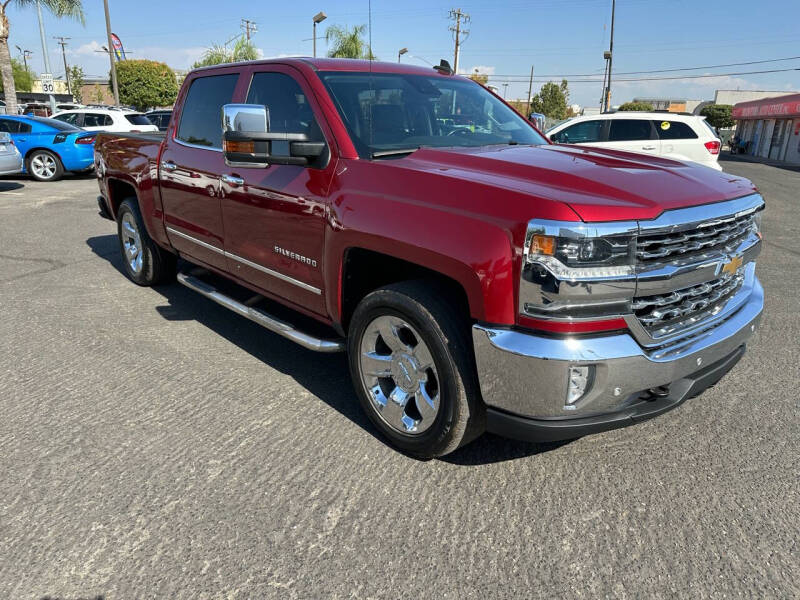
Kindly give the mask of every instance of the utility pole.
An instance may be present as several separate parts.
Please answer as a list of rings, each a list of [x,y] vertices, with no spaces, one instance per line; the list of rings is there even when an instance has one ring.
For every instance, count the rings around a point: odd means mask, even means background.
[[[67,40],[72,39],[68,37],[58,36],[53,37],[59,41],[57,43],[61,46],[65,72],[65,77],[67,86],[68,94],[72,94],[70,82],[69,71],[66,57],[65,52],[65,48],[67,44]]]
[[[608,60],[608,70],[607,83],[605,95],[605,108],[604,112],[610,108],[611,87],[612,73],[613,50],[614,34],[615,8],[615,0],[612,0],[612,12],[610,36],[610,42]]]
[[[241,27],[245,32],[246,37],[247,41],[251,41],[251,33],[255,33],[257,30],[257,24],[253,21],[246,19],[241,19]]]
[[[530,76],[528,93],[527,102],[527,118],[532,114],[531,104],[532,100],[532,88],[534,73],[534,67],[532,64],[531,69]]]
[[[37,7],[39,27],[41,41],[43,53],[43,58],[45,70],[46,73],[52,73],[50,66],[49,59],[46,42],[46,36],[42,17],[41,4],[39,0],[37,0]]]
[[[464,12],[460,9],[452,9],[449,13],[449,18],[455,21],[455,25],[450,26],[449,30],[453,32],[455,41],[454,62],[453,69],[456,74],[458,73],[459,56],[460,52],[460,46],[463,42],[460,36],[464,36],[464,41],[469,36],[469,30],[461,28],[462,22],[465,25],[470,22],[470,16]]]
[[[104,6],[107,35],[107,46],[111,69],[112,90],[113,92],[115,103],[118,106],[120,102],[117,78],[115,59],[111,35],[111,30],[110,17],[108,5],[108,0],[104,0]]]

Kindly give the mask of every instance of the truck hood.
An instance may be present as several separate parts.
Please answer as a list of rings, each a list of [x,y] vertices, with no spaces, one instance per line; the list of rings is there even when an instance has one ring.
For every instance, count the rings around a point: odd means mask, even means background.
[[[653,219],[666,210],[722,201],[742,196],[756,191],[752,183],[746,179],[692,163],[621,151],[565,145],[521,146],[510,145],[475,148],[423,148],[402,159],[391,161],[407,168],[440,174],[516,191],[532,197],[564,202],[585,222]]]

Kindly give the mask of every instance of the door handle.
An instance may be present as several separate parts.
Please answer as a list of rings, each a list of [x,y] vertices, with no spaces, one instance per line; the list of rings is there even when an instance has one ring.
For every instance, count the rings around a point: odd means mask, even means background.
[[[238,176],[225,174],[220,177],[221,181],[233,187],[237,187],[244,184],[244,179]]]
[[[161,166],[163,170],[170,171],[175,171],[177,168],[177,164],[172,161],[162,161]]]
[[[642,149],[645,150],[655,150],[656,148],[656,146],[643,146]]]

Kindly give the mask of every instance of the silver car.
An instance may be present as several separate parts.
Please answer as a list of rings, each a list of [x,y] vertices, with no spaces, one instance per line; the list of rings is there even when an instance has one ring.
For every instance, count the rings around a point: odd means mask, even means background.
[[[18,173],[22,171],[23,165],[22,157],[19,151],[13,142],[8,132],[0,132],[0,175],[5,175]]]

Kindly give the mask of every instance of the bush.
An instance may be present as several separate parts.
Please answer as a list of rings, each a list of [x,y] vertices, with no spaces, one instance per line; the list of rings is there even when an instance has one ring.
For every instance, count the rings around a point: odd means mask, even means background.
[[[700,114],[701,116],[705,116],[708,123],[715,128],[726,128],[733,127],[735,123],[732,117],[732,105],[712,104],[701,109]]]
[[[654,108],[652,104],[645,102],[626,102],[619,107],[618,111],[634,111],[653,112]]]
[[[178,86],[174,72],[165,64],[148,60],[125,60],[117,63],[116,69],[120,101],[122,104],[134,106],[138,110],[145,110],[150,107],[167,106],[173,104],[178,92]]]

